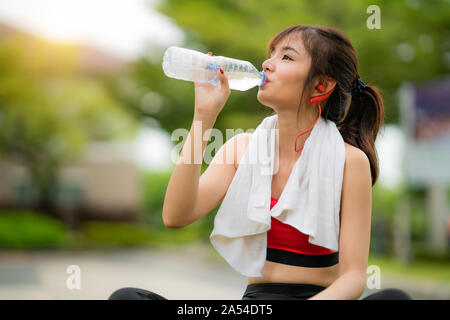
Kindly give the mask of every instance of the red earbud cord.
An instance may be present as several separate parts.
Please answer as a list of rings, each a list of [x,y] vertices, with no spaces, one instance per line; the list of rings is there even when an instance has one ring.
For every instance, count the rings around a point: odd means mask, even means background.
[[[330,92],[324,95],[319,96],[311,98],[310,100],[310,104],[318,103],[319,111],[319,115],[317,119],[314,123],[311,128],[298,135],[295,141],[294,149],[296,153],[302,150],[304,146],[297,150],[296,148],[297,144],[297,141],[300,136],[310,131],[311,131],[318,121],[320,117],[321,113],[321,109],[320,102],[324,100],[333,92],[334,88],[330,91]],[[323,91],[324,89],[323,85],[322,84],[320,84],[316,87],[319,91]]]

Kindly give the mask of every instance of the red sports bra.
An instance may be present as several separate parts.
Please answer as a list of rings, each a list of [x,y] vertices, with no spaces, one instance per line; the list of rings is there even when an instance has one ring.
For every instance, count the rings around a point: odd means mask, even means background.
[[[302,233],[295,228],[278,220],[277,218],[271,217],[271,228],[267,233],[267,260],[285,264],[308,267],[325,267],[334,265],[338,263],[338,252],[335,252],[323,247],[311,244],[308,241],[309,235]],[[270,210],[277,203],[278,199],[272,197],[271,201]]]

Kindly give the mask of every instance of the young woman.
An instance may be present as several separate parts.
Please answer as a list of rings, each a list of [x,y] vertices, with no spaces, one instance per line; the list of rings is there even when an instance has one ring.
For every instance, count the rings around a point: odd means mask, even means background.
[[[276,127],[279,131],[279,170],[272,176],[271,195],[271,210],[281,194],[295,164],[301,155],[303,147],[319,117],[336,124],[345,144],[345,159],[340,206],[339,253],[308,243],[308,235],[272,218],[272,227],[268,232],[268,254],[261,277],[250,277],[242,299],[360,299],[366,285],[366,272],[370,243],[371,210],[372,198],[371,191],[378,178],[378,163],[375,148],[375,138],[384,121],[384,109],[381,95],[375,86],[365,84],[359,77],[357,55],[349,39],[340,31],[334,28],[303,25],[295,25],[279,32],[268,44],[267,59],[262,66],[267,78],[265,84],[259,88],[257,98],[260,103],[271,108],[278,116]],[[164,201],[163,218],[166,227],[179,228],[191,224],[206,215],[223,200],[239,165],[252,134],[239,134],[228,140],[216,154],[208,169],[200,177],[201,163],[194,163],[195,153],[203,155],[207,142],[193,143],[201,140],[207,130],[212,128],[230,94],[227,77],[219,70],[220,88],[204,83],[195,83],[195,105],[194,120],[202,123],[201,131],[191,130],[170,180]],[[110,299],[166,299],[150,291],[133,288],[122,288],[111,295]],[[406,293],[397,289],[384,289],[364,299],[411,299]],[[231,156],[235,159],[232,163],[223,161]]]

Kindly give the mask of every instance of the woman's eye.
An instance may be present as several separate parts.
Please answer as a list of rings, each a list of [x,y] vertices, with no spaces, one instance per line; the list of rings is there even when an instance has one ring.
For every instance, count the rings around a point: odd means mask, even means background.
[[[289,56],[285,55],[283,56],[283,60],[285,56],[286,57],[291,60],[292,60]]]

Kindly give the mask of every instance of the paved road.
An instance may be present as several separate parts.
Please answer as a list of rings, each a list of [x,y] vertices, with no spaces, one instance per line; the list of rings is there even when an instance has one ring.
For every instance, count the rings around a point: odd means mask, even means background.
[[[241,299],[248,280],[236,272],[208,248],[196,245],[183,248],[179,247],[170,247],[163,249],[136,249],[100,251],[4,251],[0,253],[0,299],[96,299],[105,300],[116,289],[124,287],[137,287],[153,291],[169,299],[211,299],[218,300]],[[450,287],[428,282],[412,282],[409,280],[382,276],[382,288],[395,287],[403,289],[417,299],[450,299]],[[70,264],[80,267],[80,289],[68,289],[67,282],[72,274],[66,273]],[[371,293],[377,290],[366,290],[363,297]]]

